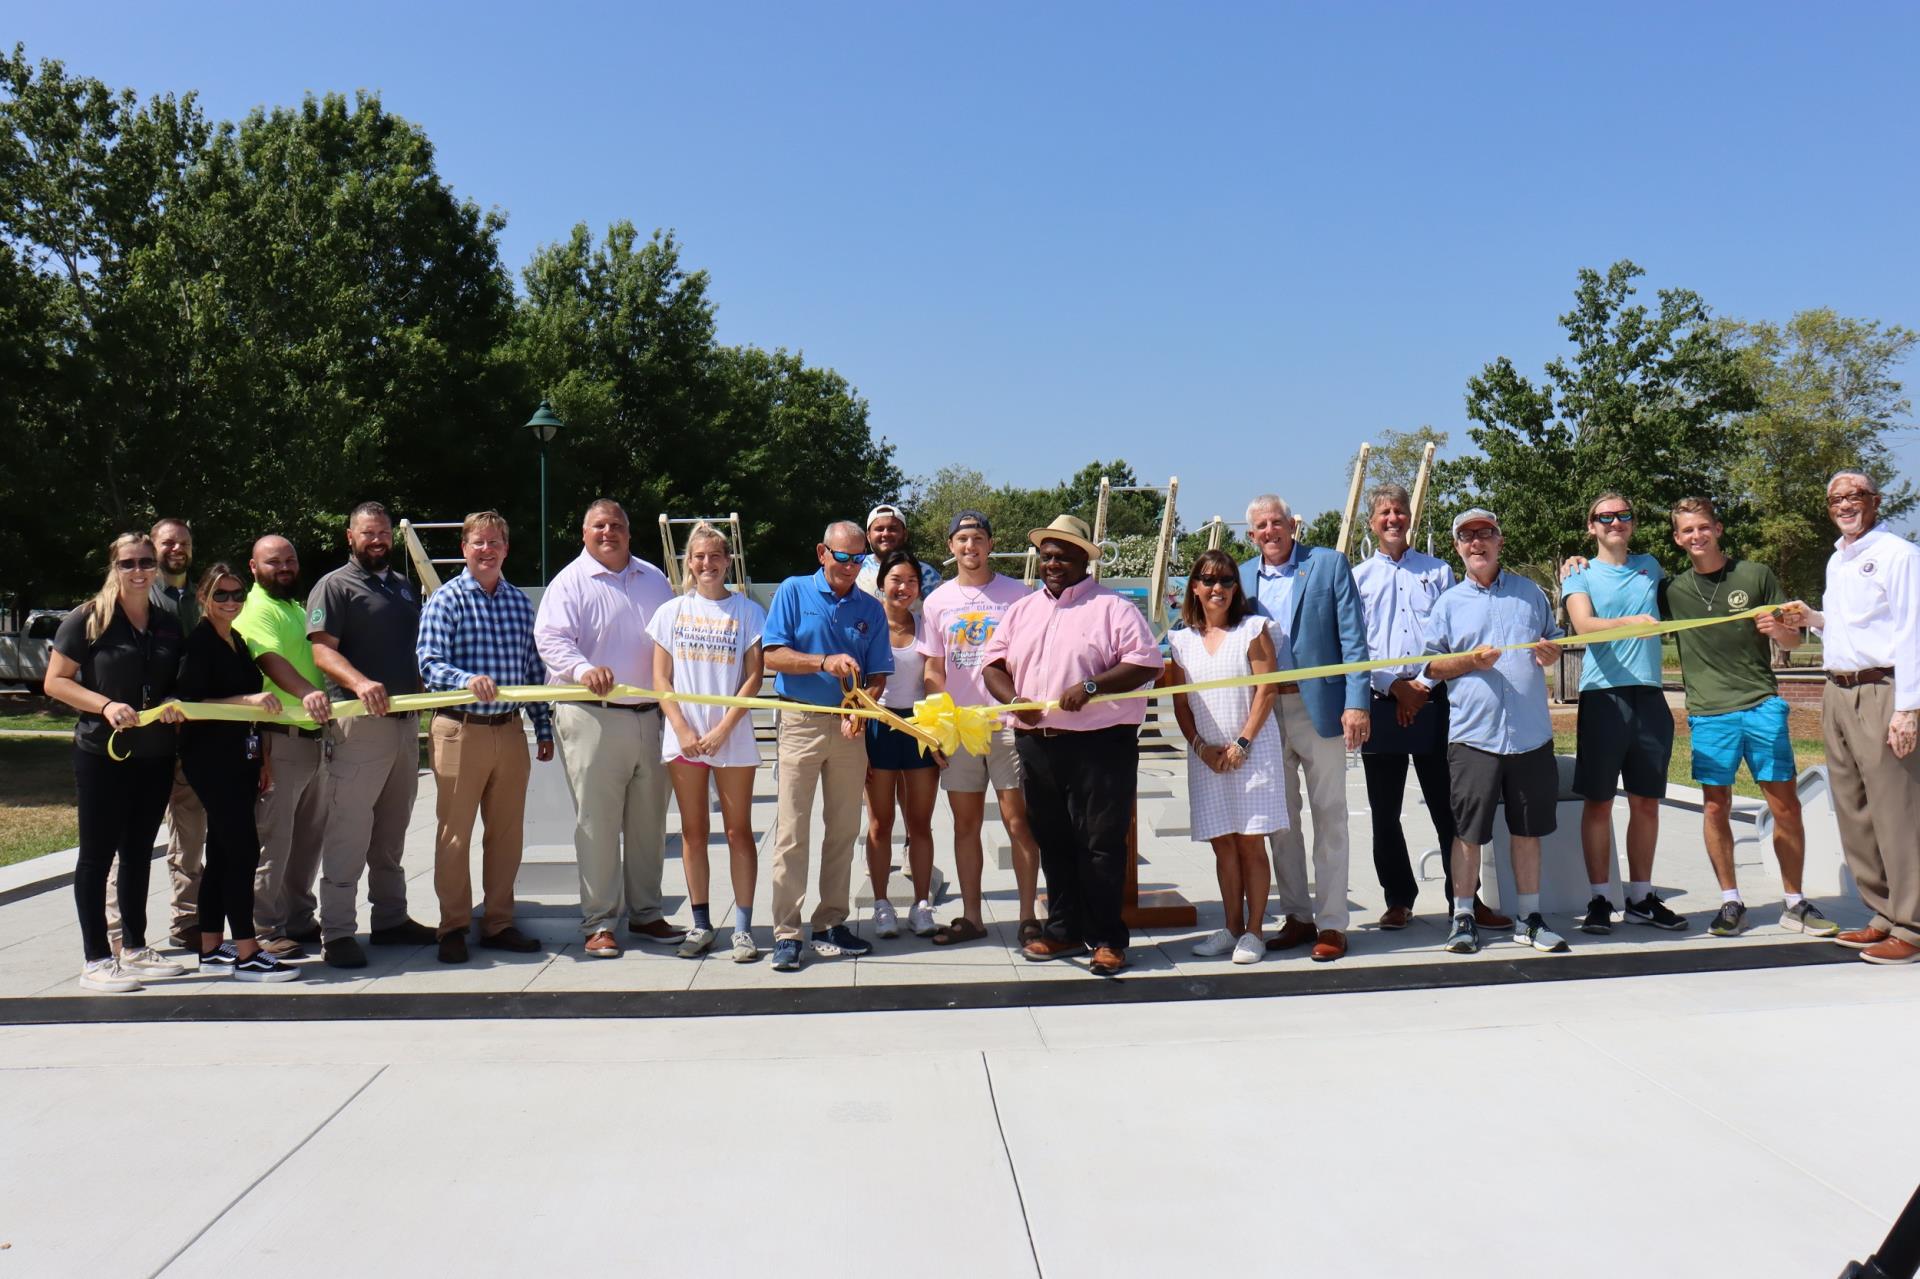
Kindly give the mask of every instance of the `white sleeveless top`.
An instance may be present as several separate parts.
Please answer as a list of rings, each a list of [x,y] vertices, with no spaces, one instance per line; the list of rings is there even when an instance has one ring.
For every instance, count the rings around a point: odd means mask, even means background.
[[[889,676],[881,699],[884,705],[894,711],[911,711],[914,703],[925,696],[924,679],[925,658],[918,647],[923,620],[916,616],[916,637],[905,647],[891,647],[894,670]]]

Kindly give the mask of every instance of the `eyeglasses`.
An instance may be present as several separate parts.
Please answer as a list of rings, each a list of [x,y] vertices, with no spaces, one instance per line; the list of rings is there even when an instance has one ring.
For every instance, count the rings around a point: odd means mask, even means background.
[[[1480,541],[1490,541],[1499,538],[1499,532],[1496,528],[1478,528],[1461,530],[1455,533],[1455,540],[1462,544],[1470,544]]]
[[[851,563],[860,558],[865,552],[846,552],[823,547],[836,563],[844,565]]]
[[[157,560],[152,557],[141,557],[136,559],[123,559],[116,561],[115,567],[121,572],[152,571],[157,567]]]
[[[1609,526],[1617,521],[1623,523],[1632,523],[1635,518],[1634,514],[1630,509],[1617,512],[1597,513],[1591,518],[1604,526]]]
[[[244,602],[246,592],[240,589],[218,590],[211,591],[210,599],[216,603],[239,604]]]
[[[1237,585],[1238,581],[1237,577],[1230,575],[1203,575],[1192,578],[1194,582],[1207,587],[1221,587]]]
[[[1873,500],[1877,500],[1880,495],[1866,490],[1857,490],[1850,492],[1834,495],[1828,498],[1826,503],[1828,510],[1835,510],[1847,505],[1858,504],[1864,504]]]

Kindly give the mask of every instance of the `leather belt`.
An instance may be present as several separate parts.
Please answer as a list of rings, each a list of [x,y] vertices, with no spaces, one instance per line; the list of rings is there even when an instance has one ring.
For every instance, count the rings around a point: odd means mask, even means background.
[[[1873,667],[1855,671],[1827,671],[1826,676],[1827,680],[1837,686],[1850,689],[1862,685],[1878,684],[1891,681],[1894,677],[1894,669],[1890,667]]]
[[[1300,687],[1298,683],[1292,682],[1286,682],[1273,685],[1274,691],[1279,695],[1295,694],[1299,693]]]
[[[445,708],[435,709],[434,716],[445,717],[462,723],[489,726],[505,724],[518,724],[520,710],[516,707],[504,713],[498,713],[490,715]]]
[[[606,709],[621,710],[633,712],[657,712],[659,708],[659,702],[634,704],[605,701],[591,701],[584,704],[600,707]]]
[[[305,729],[290,725],[264,722],[259,724],[260,732],[311,739],[320,739],[324,734],[324,728]]]
[[[1052,727],[1015,727],[1014,731],[1017,736],[1053,737],[1070,735],[1075,730],[1069,730]]]

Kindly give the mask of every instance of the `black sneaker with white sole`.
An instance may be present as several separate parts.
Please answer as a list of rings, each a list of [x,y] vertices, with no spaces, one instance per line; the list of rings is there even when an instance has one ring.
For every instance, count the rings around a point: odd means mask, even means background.
[[[1603,896],[1596,895],[1591,900],[1586,913],[1579,925],[1581,931],[1590,934],[1603,935],[1610,934],[1612,929],[1612,909],[1609,900]]]
[[[1667,908],[1655,894],[1650,893],[1639,901],[1628,901],[1624,914],[1627,922],[1674,931],[1683,930],[1688,927],[1686,919]]]
[[[232,974],[238,961],[234,946],[229,942],[223,942],[215,951],[199,954],[198,961],[198,971],[204,976],[226,976]]]
[[[1745,928],[1746,907],[1740,900],[1724,901],[1709,928],[1710,934],[1717,937],[1731,937],[1739,935]]]
[[[236,961],[232,970],[234,978],[241,981],[262,982],[281,982],[297,980],[300,975],[298,968],[280,962],[264,951],[260,951],[244,960]]]

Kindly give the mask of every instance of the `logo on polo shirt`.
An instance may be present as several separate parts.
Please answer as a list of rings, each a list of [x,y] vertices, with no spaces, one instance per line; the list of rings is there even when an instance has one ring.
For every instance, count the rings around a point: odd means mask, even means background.
[[[1738,611],[1746,609],[1749,603],[1749,594],[1742,590],[1735,590],[1729,594],[1727,601],[1731,610]]]
[[[325,610],[323,606],[316,606],[310,612],[308,616],[308,622],[312,625],[319,626],[324,624],[325,616]]]
[[[856,619],[853,623],[853,628],[857,634],[865,635],[869,628],[868,623],[863,619]]]
[[[1870,576],[1875,573],[1877,566],[1877,562],[1870,559],[1863,562],[1859,570],[1863,576]]]

